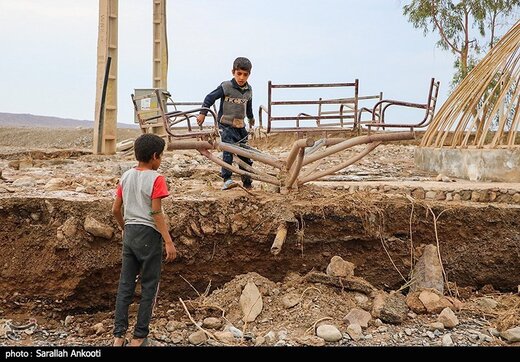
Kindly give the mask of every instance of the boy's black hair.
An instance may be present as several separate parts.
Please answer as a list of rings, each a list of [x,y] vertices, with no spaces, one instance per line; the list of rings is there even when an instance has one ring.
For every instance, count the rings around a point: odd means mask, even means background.
[[[237,70],[239,70],[237,69],[246,71],[250,73],[252,68],[252,64],[249,59],[248,59],[244,57],[237,57],[233,63],[233,71]]]
[[[140,135],[135,141],[134,144],[134,149],[135,157],[137,161],[144,162],[148,162],[152,159],[154,154],[157,154],[157,156],[160,156],[164,150],[165,146],[165,140],[157,135],[148,133]]]

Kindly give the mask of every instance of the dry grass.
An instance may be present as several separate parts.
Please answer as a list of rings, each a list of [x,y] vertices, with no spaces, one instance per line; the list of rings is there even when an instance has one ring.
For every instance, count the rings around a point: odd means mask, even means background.
[[[503,295],[498,297],[499,303],[499,311],[497,317],[497,329],[501,331],[504,330],[515,327],[520,326],[520,297],[516,295]]]

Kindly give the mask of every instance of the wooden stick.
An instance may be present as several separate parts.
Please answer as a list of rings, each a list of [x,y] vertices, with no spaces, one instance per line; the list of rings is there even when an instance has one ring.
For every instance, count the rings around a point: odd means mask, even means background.
[[[213,339],[218,341],[218,339],[210,332],[206,330],[197,324],[195,320],[193,319],[186,306],[183,300],[179,296],[179,300],[181,303],[191,322],[196,326],[196,328],[202,331],[209,337]]]
[[[196,292],[199,297],[201,296],[201,295],[193,285],[181,275],[179,275],[192,289]]]
[[[271,247],[270,252],[274,255],[278,255],[280,252],[285,241],[287,234],[287,226],[285,222],[278,226],[277,233],[274,241]]]

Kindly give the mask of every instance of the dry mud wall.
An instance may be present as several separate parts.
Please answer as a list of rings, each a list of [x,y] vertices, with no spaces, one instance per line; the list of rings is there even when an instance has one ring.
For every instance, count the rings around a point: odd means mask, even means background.
[[[515,205],[469,203],[415,202],[403,197],[391,197],[366,193],[349,194],[339,191],[310,190],[290,195],[261,194],[254,197],[238,192],[214,198],[179,197],[166,199],[164,209],[170,221],[170,231],[177,245],[178,257],[175,262],[164,265],[160,288],[160,298],[175,301],[180,297],[196,297],[195,289],[202,293],[211,282],[211,288],[217,288],[237,275],[254,271],[274,281],[281,281],[288,272],[306,273],[312,270],[324,271],[331,257],[337,255],[356,264],[355,274],[364,278],[379,288],[396,289],[404,283],[393,263],[406,278],[410,273],[412,245],[415,254],[420,253],[421,245],[438,242],[447,278],[459,286],[481,287],[487,283],[502,291],[516,290],[520,273],[520,209]],[[20,198],[0,197],[0,218],[2,225],[0,232],[1,297],[6,298],[14,294],[30,299],[62,300],[65,310],[99,310],[113,307],[120,268],[121,235],[116,231],[110,238],[93,236],[84,229],[84,221],[88,215],[106,226],[117,229],[110,211],[111,199]],[[275,256],[269,252],[280,222],[288,226],[287,239],[280,254]],[[433,213],[439,218],[434,223]]]

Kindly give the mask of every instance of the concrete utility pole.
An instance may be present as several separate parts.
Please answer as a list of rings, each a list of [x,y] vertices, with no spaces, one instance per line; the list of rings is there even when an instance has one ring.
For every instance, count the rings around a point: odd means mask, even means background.
[[[117,118],[117,93],[118,49],[118,0],[99,0],[99,15],[97,61],[96,95],[95,110],[93,154],[114,154],[116,150]],[[168,59],[168,53],[166,19],[166,0],[153,0],[153,74],[152,87],[167,90]],[[163,126],[158,125],[153,128],[153,132],[159,134],[166,134]]]
[[[117,78],[118,56],[118,0],[99,0],[99,22],[98,33],[97,66],[96,91],[93,154],[114,154],[116,150],[117,114]]]
[[[167,28],[166,25],[166,0],[153,0],[153,88],[167,89],[168,58]]]
[[[153,83],[152,81],[153,88],[157,88],[167,90],[168,57],[167,31],[166,22],[166,0],[153,0]],[[153,132],[160,135],[166,134],[164,127],[159,125],[152,128]]]

